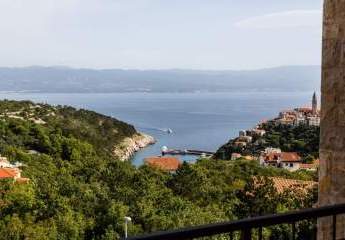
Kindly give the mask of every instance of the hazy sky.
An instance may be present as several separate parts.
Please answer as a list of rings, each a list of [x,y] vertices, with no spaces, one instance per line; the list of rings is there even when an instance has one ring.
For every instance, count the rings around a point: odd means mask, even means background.
[[[248,69],[287,65],[320,65],[321,45],[322,0],[0,0],[0,66],[57,65],[66,65],[74,67],[109,68],[162,69],[171,68],[214,69]]]

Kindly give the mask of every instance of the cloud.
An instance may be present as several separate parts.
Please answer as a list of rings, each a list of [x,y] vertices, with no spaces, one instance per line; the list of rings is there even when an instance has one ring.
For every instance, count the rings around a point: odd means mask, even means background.
[[[293,10],[291,11],[287,11],[268,14],[260,16],[257,16],[246,19],[240,21],[235,23],[235,27],[239,28],[248,29],[278,29],[285,28],[308,27],[313,27],[320,28],[322,21],[322,10]]]

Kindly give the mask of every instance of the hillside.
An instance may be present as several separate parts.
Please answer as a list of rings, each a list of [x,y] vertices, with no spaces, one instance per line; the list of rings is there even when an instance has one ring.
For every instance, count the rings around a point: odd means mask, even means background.
[[[31,102],[0,101],[0,116],[2,128],[2,137],[0,140],[0,144],[14,143],[23,150],[33,150],[40,153],[51,154],[64,154],[68,150],[64,148],[64,141],[78,141],[89,145],[101,156],[113,157],[114,148],[122,143],[126,138],[130,138],[138,134],[133,126],[117,120],[94,112],[81,109],[78,110],[72,107],[64,106],[53,106],[42,104],[35,104]]]
[[[266,131],[265,135],[261,137],[254,137],[253,142],[244,147],[235,146],[235,139],[232,139],[218,149],[215,156],[218,158],[230,159],[232,153],[239,153],[245,155],[250,155],[258,157],[262,151],[269,147],[278,148],[286,152],[296,152],[306,161],[311,158],[318,158],[319,152],[320,128],[316,126],[310,126],[304,125],[294,126],[275,124],[273,120],[260,124],[260,128]]]
[[[60,93],[67,93],[132,92],[196,92],[200,91],[204,92],[249,91],[313,91],[319,89],[321,75],[319,66],[288,66],[275,68],[247,71],[210,71],[188,70],[128,70],[112,69],[104,70],[82,69],[76,69],[61,67],[38,67],[16,68],[0,68],[0,90],[4,91]]]
[[[277,193],[270,178],[279,176],[292,179],[312,180],[312,175],[292,173],[285,170],[261,167],[254,161],[245,161],[199,160],[196,164],[190,165],[185,163],[174,173],[163,172],[146,166],[138,168],[131,165],[129,161],[118,161],[112,154],[113,147],[123,143],[123,140],[138,135],[133,127],[117,120],[86,110],[79,110],[69,107],[40,105],[29,102],[0,101],[0,153],[11,161],[24,164],[22,176],[31,179],[28,184],[18,184],[4,180],[0,180],[0,239],[11,239],[15,240],[70,239],[113,240],[123,237],[123,218],[130,215],[134,221],[129,227],[129,235],[132,235],[241,218],[312,206],[316,196],[312,188],[305,196],[291,190]],[[286,234],[282,227],[265,230],[265,237]],[[297,226],[299,234],[306,234],[309,230],[303,229],[305,225]],[[262,184],[258,188],[254,183],[253,177]]]

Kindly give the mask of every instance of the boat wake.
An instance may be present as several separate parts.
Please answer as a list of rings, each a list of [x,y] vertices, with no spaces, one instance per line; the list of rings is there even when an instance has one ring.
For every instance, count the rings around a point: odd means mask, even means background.
[[[166,133],[171,134],[173,133],[173,130],[169,128],[153,128],[143,127],[140,129],[144,129],[153,131],[157,131]]]

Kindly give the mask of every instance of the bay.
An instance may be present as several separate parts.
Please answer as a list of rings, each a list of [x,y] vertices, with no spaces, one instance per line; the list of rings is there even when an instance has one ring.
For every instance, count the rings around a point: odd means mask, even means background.
[[[238,134],[239,130],[253,128],[258,122],[275,117],[280,111],[300,106],[310,106],[312,92],[229,92],[227,93],[120,93],[98,94],[56,94],[34,93],[0,93],[0,99],[29,100],[44,103],[66,105],[93,110],[103,114],[111,116],[134,125],[138,131],[144,132],[156,138],[157,143],[139,152],[134,156],[132,161],[134,165],[138,166],[142,164],[145,157],[160,155],[161,146],[177,149],[194,149],[208,151],[215,151],[223,144]],[[194,161],[194,157],[180,156],[181,160]],[[169,128],[174,132],[168,135],[164,130]]]

